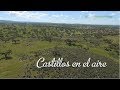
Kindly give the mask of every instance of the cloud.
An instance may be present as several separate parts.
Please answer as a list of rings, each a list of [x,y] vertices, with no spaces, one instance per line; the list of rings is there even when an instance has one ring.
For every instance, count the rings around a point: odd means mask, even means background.
[[[79,18],[82,18],[82,15],[79,15]]]
[[[118,19],[120,23],[120,18],[118,18]]]
[[[90,11],[80,11],[83,13],[88,13]]]
[[[25,11],[8,11],[8,12],[10,15],[21,16],[29,12]]]
[[[120,11],[115,11],[115,12],[120,14]]]
[[[113,18],[113,16],[95,16],[95,18]]]
[[[60,17],[60,15],[52,15],[52,17]]]
[[[10,15],[14,15],[13,16],[22,18],[27,19],[32,19],[30,18],[35,19],[39,19],[43,17],[49,15],[45,13],[36,12],[24,11],[8,11],[9,16]]]
[[[75,20],[75,18],[70,18],[73,20]]]
[[[91,13],[89,13],[87,17],[90,18],[94,18],[95,16],[95,14]]]
[[[68,18],[70,16],[66,15],[60,14],[56,14],[54,15],[50,16],[52,17],[59,18],[63,17],[61,18]]]
[[[0,19],[3,19],[1,16]]]
[[[86,17],[92,19],[101,19],[110,18],[114,18],[112,17],[117,14],[113,13],[109,14],[111,15],[97,15],[93,13],[89,13]]]
[[[110,16],[115,16],[117,14],[115,13],[111,13]]]

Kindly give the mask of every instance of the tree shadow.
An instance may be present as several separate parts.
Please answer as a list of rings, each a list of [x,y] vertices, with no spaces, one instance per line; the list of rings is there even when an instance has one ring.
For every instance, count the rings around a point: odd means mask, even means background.
[[[8,60],[13,58],[9,56],[10,57],[5,58],[5,57],[0,58],[0,60]]]

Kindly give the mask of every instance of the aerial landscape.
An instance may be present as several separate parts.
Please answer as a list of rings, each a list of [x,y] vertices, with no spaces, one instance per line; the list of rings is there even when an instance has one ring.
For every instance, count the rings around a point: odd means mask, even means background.
[[[39,78],[44,79],[48,78],[50,79],[55,78],[59,79],[60,78],[76,78],[74,79],[81,78],[108,78],[119,78],[119,40],[120,16],[119,18],[120,12],[110,11],[68,11],[31,11],[0,11],[0,79],[11,78],[35,78],[33,79]],[[58,59],[60,58],[64,58],[64,62],[70,62],[70,64],[74,62],[79,62],[84,63],[91,57],[91,63],[99,61],[100,62],[106,62],[107,66],[105,67],[76,67],[78,68],[70,67],[63,67],[65,68],[58,67],[54,67],[40,68],[36,67],[36,62],[42,57],[44,57],[46,61],[50,61],[54,58]]]

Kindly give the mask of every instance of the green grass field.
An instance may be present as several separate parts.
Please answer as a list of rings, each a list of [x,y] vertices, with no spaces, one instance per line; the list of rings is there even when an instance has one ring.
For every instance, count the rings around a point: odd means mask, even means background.
[[[29,25],[23,26],[25,25],[14,24],[16,25],[0,25],[0,78],[118,78],[119,72],[119,54],[118,56],[119,51],[118,48],[119,40],[118,31],[113,28],[109,30],[103,31],[103,33],[101,33],[99,29],[100,25],[95,29],[85,30],[87,29],[80,29],[78,28],[82,26],[75,27],[72,27],[68,25],[67,29],[66,26],[62,26],[62,27],[58,25],[57,27],[53,26],[39,26]],[[73,68],[66,68],[62,69],[58,68],[48,68],[42,69],[40,70],[36,68],[36,61],[43,56],[49,61],[54,57],[64,57],[66,62],[67,61],[72,61],[70,62],[79,61],[84,62],[90,57],[92,58],[94,62],[98,60],[98,59],[102,61],[103,62],[107,62],[108,66],[109,67],[103,68]],[[7,53],[7,50],[11,50],[11,54],[6,58],[5,54]],[[12,40],[17,40],[18,38],[19,42],[20,43],[16,43]],[[90,34],[91,30],[95,33]]]

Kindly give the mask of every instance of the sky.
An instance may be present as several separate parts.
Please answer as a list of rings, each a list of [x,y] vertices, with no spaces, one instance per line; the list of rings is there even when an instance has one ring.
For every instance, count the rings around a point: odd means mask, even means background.
[[[120,25],[120,11],[0,11],[0,20],[6,20],[19,21],[36,22],[43,22],[60,23],[77,24],[93,24],[110,25]]]

